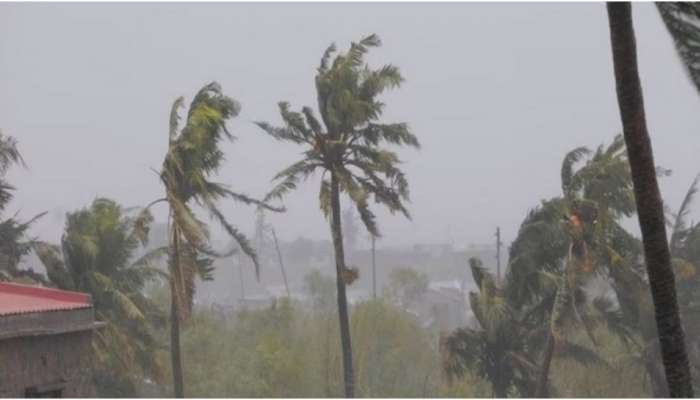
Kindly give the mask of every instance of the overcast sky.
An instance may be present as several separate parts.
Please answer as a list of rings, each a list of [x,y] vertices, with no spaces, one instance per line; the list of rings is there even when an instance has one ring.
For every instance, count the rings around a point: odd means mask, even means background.
[[[351,3],[345,4],[219,4],[93,4],[1,3],[0,8],[0,130],[17,138],[29,168],[12,170],[9,180],[19,188],[10,210],[26,217],[48,209],[51,214],[36,225],[35,233],[57,242],[65,212],[88,205],[96,196],[107,196],[129,206],[143,204],[160,196],[163,190],[151,168],[159,169],[167,143],[168,112],[173,99],[183,94],[189,101],[200,86],[215,80],[244,106],[239,117],[228,124],[239,140],[224,145],[228,158],[218,180],[257,197],[269,191],[273,174],[298,158],[300,147],[274,141],[251,123],[257,120],[279,121],[276,102],[287,99],[295,107],[315,104],[313,76],[323,50],[333,41],[342,49],[370,32],[379,34],[385,45],[371,53],[370,63],[376,66],[389,62],[399,66],[407,81],[400,89],[385,96],[387,121],[407,121],[424,146],[420,151],[400,150],[411,186],[413,222],[378,211],[385,245],[452,242],[456,245],[491,242],[498,224],[507,243],[513,239],[526,212],[541,200],[560,194],[560,165],[565,152],[581,144],[593,147],[610,140],[621,128],[615,96],[606,12],[603,3],[567,4],[388,4]],[[653,5],[636,3],[633,7],[647,115],[657,163],[673,170],[673,176],[661,181],[663,196],[675,209],[700,166],[700,97],[693,91],[673,51],[672,43]],[[318,176],[287,198],[288,213],[270,217],[281,237],[329,238],[328,227],[318,209]],[[253,229],[253,210],[242,205],[223,204],[226,214],[248,233]]]

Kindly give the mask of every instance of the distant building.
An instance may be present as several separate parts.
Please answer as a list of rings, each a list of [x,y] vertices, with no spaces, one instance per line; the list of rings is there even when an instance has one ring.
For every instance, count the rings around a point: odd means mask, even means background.
[[[93,359],[92,340],[93,330],[100,326],[95,322],[93,306],[89,295],[35,286],[31,286],[8,283],[0,283],[0,367],[0,397],[94,397],[96,394],[92,378],[92,365]]]
[[[461,327],[473,325],[472,319],[471,310],[467,301],[465,289],[471,289],[464,286],[464,283],[457,280],[450,280],[448,281],[434,281],[430,283],[426,291],[417,299],[412,302],[407,311],[415,315],[424,327],[433,327],[442,332],[449,332]]]

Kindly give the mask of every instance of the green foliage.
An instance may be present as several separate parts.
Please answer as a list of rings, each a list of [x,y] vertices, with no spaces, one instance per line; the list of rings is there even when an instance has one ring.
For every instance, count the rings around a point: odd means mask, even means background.
[[[5,280],[29,282],[43,282],[42,276],[31,269],[20,269],[19,264],[21,259],[31,252],[35,240],[28,237],[27,232],[33,222],[42,217],[46,213],[42,213],[25,222],[19,221],[16,216],[0,220],[0,280]],[[10,136],[5,136],[0,130],[0,214],[4,212],[12,199],[15,188],[5,180],[5,176],[9,169],[14,165],[26,166],[18,149],[16,139]]]
[[[332,44],[324,53],[315,78],[320,121],[310,107],[305,107],[299,112],[291,111],[289,103],[280,102],[278,107],[285,126],[277,127],[265,122],[257,122],[258,126],[275,139],[302,145],[306,148],[303,158],[277,174],[274,179],[280,181],[265,199],[279,199],[318,170],[323,171],[319,195],[320,207],[325,215],[329,216],[331,183],[335,179],[341,191],[349,196],[366,228],[375,236],[379,236],[374,214],[369,207],[370,195],[376,203],[386,206],[392,213],[398,211],[409,217],[408,211],[403,204],[409,197],[408,184],[403,172],[398,168],[399,160],[397,154],[383,147],[384,144],[419,147],[418,139],[410,132],[407,123],[384,123],[380,121],[385,105],[376,98],[386,90],[398,87],[403,80],[397,67],[389,65],[374,70],[365,64],[364,57],[370,48],[380,46],[381,42],[377,35],[370,35],[357,43],[353,43],[347,53],[339,53],[330,61],[337,48]],[[327,171],[333,179],[323,179]]]
[[[49,282],[59,288],[89,293],[93,301],[97,320],[108,323],[103,329],[95,331],[94,345],[97,360],[94,373],[99,396],[137,396],[137,387],[144,378],[162,382],[164,369],[157,355],[164,349],[155,336],[154,327],[164,323],[162,311],[143,292],[146,284],[155,277],[155,262],[166,253],[161,249],[157,249],[137,258],[136,253],[144,243],[138,239],[148,227],[141,218],[128,216],[120,206],[112,200],[100,198],[94,201],[91,206],[68,214],[60,247],[39,241],[34,247],[47,272]]]
[[[217,173],[224,160],[224,154],[220,147],[221,139],[233,140],[234,136],[227,129],[226,122],[240,114],[240,104],[222,93],[219,83],[213,82],[200,89],[191,102],[183,128],[179,127],[179,109],[185,104],[182,97],[175,100],[171,109],[168,148],[160,175],[166,194],[164,199],[170,207],[170,279],[179,317],[184,320],[191,310],[195,287],[195,277],[211,279],[213,257],[222,257],[231,255],[233,251],[226,253],[215,252],[208,244],[209,236],[207,225],[196,216],[191,207],[193,202],[203,207],[209,214],[235,241],[241,250],[253,260],[259,277],[259,269],[255,251],[246,236],[226,220],[216,203],[220,199],[226,198],[249,205],[255,205],[277,211],[281,210],[267,205],[244,194],[233,192],[225,185],[210,180],[211,176]]]
[[[660,2],[656,4],[663,20],[674,41],[677,52],[683,63],[690,78],[698,90],[700,90],[700,5],[693,2]]]
[[[337,319],[335,310],[310,310],[284,299],[264,310],[239,312],[234,315],[222,314],[213,310],[195,310],[183,331],[183,357],[187,362],[186,384],[190,395],[200,397],[342,397],[342,370]],[[351,329],[354,340],[357,377],[357,395],[363,397],[430,397],[447,390],[441,379],[437,346],[432,335],[418,326],[410,315],[381,300],[360,303],[353,311],[351,317]]]
[[[510,393],[529,397],[533,392],[535,378],[539,369],[536,362],[528,351],[528,340],[532,328],[522,323],[518,317],[517,312],[509,303],[502,289],[497,287],[495,279],[481,264],[480,260],[472,258],[470,262],[475,282],[479,288],[479,292],[470,292],[469,296],[471,308],[479,325],[475,328],[460,328],[444,339],[442,345],[445,356],[444,365],[445,370],[450,377],[462,377],[469,371],[490,382],[493,397],[505,397]]]

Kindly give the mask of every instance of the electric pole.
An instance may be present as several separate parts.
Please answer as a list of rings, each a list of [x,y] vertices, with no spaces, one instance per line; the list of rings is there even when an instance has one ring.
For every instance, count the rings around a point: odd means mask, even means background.
[[[497,227],[496,234],[495,233],[496,238],[496,242],[497,252],[496,256],[497,260],[497,281],[500,285],[501,279],[501,268],[500,253],[501,245],[502,245],[500,233],[500,227]]]
[[[283,260],[276,234],[274,228],[270,227],[270,232],[271,232],[278,257],[279,263],[281,270],[287,294],[287,297],[291,299],[291,295],[288,283],[287,277]]]

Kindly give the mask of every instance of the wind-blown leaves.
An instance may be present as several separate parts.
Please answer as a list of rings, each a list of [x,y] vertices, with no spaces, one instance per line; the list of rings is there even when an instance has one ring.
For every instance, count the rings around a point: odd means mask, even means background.
[[[153,324],[162,318],[162,312],[142,293],[147,282],[160,278],[156,265],[165,254],[164,249],[157,249],[136,258],[136,253],[144,243],[143,236],[152,220],[141,213],[134,217],[128,216],[118,204],[108,199],[96,199],[90,207],[67,214],[65,229],[60,246],[38,241],[33,244],[33,248],[46,270],[49,283],[62,289],[86,292],[92,296],[97,318],[108,323],[105,331],[95,337],[94,345],[98,361],[95,374],[99,393],[106,396],[119,394],[135,396],[135,388],[144,377],[161,382],[163,373],[157,366],[157,340],[153,331]],[[121,381],[119,390],[130,386],[132,393],[115,392],[116,388],[106,382]]]
[[[337,179],[340,191],[348,195],[355,206],[367,230],[374,235],[379,235],[370,200],[385,206],[392,212],[399,211],[406,216],[411,217],[404,204],[409,198],[408,183],[403,172],[398,167],[400,161],[396,153],[379,146],[385,144],[420,148],[419,142],[406,123],[384,123],[379,121],[384,105],[376,98],[386,90],[399,87],[403,79],[398,68],[389,64],[374,70],[364,64],[364,58],[370,48],[381,46],[381,41],[377,35],[370,35],[351,45],[347,53],[340,53],[330,62],[336,49],[333,44],[324,52],[315,80],[321,121],[317,119],[310,107],[303,107],[300,113],[291,111],[288,103],[280,102],[279,107],[284,126],[277,127],[265,122],[256,122],[257,126],[274,138],[308,146],[303,158],[276,175],[274,179],[280,182],[265,196],[265,201],[274,199],[280,200],[289,192],[297,188],[299,182],[306,179],[318,169],[328,172]],[[324,215],[328,216],[330,208],[330,182],[321,184],[319,199]]]
[[[700,91],[700,5],[693,2],[657,2],[656,5],[667,28],[673,39],[677,51],[691,80],[695,85],[698,91]]]
[[[195,276],[205,279],[211,278],[213,257],[229,257],[235,250],[220,252],[211,249],[207,224],[198,219],[192,209],[193,203],[203,207],[214,221],[224,229],[238,244],[244,253],[252,259],[259,277],[259,268],[254,250],[245,235],[227,221],[215,202],[225,199],[278,212],[285,209],[266,204],[267,199],[258,200],[250,196],[233,191],[223,184],[211,181],[210,177],[218,172],[224,160],[224,154],[220,147],[221,139],[236,139],[227,129],[226,122],[240,113],[240,104],[222,93],[221,86],[215,81],[201,88],[191,102],[182,128],[178,130],[179,110],[184,102],[184,98],[179,98],[174,102],[170,117],[169,143],[160,176],[165,187],[166,199],[170,209],[170,250],[169,274],[174,291],[173,296],[177,301],[179,318],[184,319],[190,312],[195,288]],[[288,129],[278,134],[286,138],[294,137],[299,133]]]

